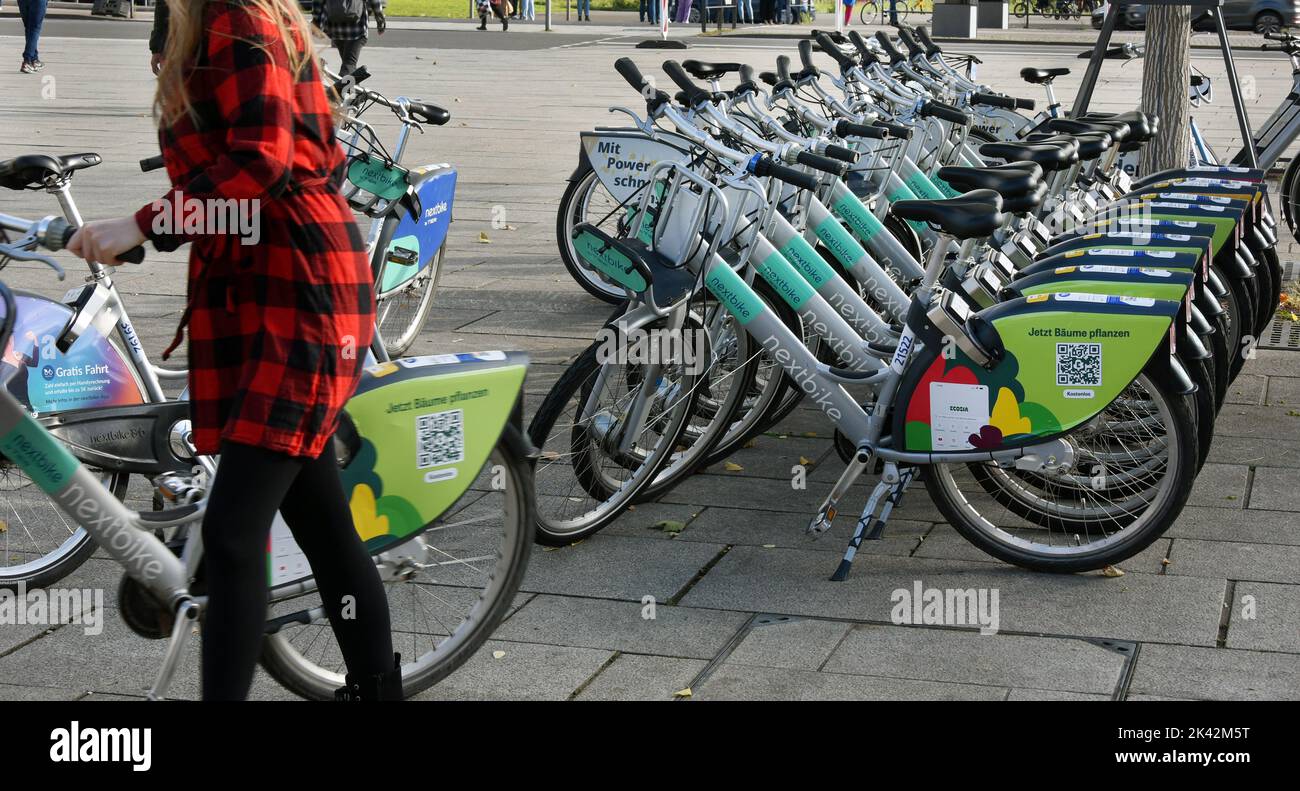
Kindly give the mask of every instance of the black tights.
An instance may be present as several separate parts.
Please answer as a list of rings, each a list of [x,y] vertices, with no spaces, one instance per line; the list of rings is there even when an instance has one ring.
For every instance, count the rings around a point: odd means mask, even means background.
[[[356,532],[330,444],[317,460],[295,457],[244,444],[223,442],[219,468],[212,485],[202,528],[205,570],[209,599],[204,621],[202,647],[202,696],[204,700],[243,700],[248,694],[260,649],[268,605],[267,550],[270,528],[278,508],[310,564],[327,614],[349,672],[360,677],[380,674],[393,669],[393,650],[387,597],[375,566]],[[355,611],[342,618],[345,598]]]

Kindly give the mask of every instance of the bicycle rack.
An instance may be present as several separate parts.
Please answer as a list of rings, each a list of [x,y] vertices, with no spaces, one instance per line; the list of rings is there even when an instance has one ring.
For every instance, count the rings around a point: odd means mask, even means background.
[[[1241,131],[1246,161],[1237,164],[1258,168],[1256,142],[1251,130],[1233,59],[1221,8],[1223,0],[1148,0],[1148,5],[1185,6],[1208,11],[1214,22],[1221,48],[1238,123]],[[1074,118],[1086,112],[1117,21],[1119,3],[1111,2],[1107,10],[1101,30],[1075,101],[1067,117]]]

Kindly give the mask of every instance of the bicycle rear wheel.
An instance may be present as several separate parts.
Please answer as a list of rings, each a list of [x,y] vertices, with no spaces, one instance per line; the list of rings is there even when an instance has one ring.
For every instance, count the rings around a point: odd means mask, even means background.
[[[431,527],[409,541],[376,557],[389,597],[394,650],[402,655],[403,693],[409,698],[439,682],[467,661],[496,628],[512,606],[531,554],[534,494],[528,460],[509,439],[502,438],[466,494]],[[320,606],[319,594],[313,593],[273,604],[261,658],[262,667],[285,688],[307,699],[329,700],[344,681],[346,669],[331,628]]]

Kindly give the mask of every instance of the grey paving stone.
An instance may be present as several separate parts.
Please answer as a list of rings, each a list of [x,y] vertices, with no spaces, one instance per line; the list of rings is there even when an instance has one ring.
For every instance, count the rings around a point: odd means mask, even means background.
[[[1218,541],[1251,542],[1269,544],[1300,545],[1300,523],[1292,512],[1262,510],[1253,508],[1238,512],[1215,508],[1186,507],[1165,536],[1176,538],[1194,538]]]
[[[823,462],[833,466],[840,463],[828,439],[817,439],[789,436],[782,439],[768,435],[763,435],[750,440],[754,447],[742,447],[733,452],[723,461],[704,469],[703,473],[735,477],[761,477],[790,482],[794,480],[794,466],[803,466],[805,479]],[[725,469],[726,461],[743,466],[743,471],[729,471]]]
[[[1249,582],[1236,584],[1227,640],[1227,647],[1295,653],[1300,653],[1300,586]]]
[[[1007,697],[1007,701],[1108,701],[1113,698],[1109,695],[1094,693],[1080,693],[1051,690],[1021,689],[1012,689]]]
[[[1296,512],[1300,511],[1300,470],[1276,468],[1257,468],[1254,475],[1249,506],[1253,509],[1260,509]]]
[[[1216,418],[1215,429],[1215,436],[1228,436],[1262,438],[1293,437],[1300,433],[1300,418],[1291,413],[1300,411],[1293,407],[1247,406],[1231,404],[1224,404]]]
[[[495,639],[615,650],[635,653],[710,659],[732,638],[747,619],[747,614],[660,605],[650,610],[646,604],[564,596],[539,595],[495,632]]]
[[[751,630],[728,656],[727,661],[735,664],[814,671],[819,670],[852,626],[846,622],[784,616],[760,616]]]
[[[1186,505],[1231,509],[1240,509],[1244,507],[1247,481],[1249,469],[1243,466],[1206,463],[1202,468],[1194,484]]]
[[[1259,374],[1270,376],[1296,377],[1300,375],[1300,356],[1290,351],[1261,349],[1256,351],[1254,358],[1248,361],[1242,370],[1242,374]]]
[[[690,530],[696,519],[704,510],[702,506],[665,504],[652,502],[635,505],[612,524],[600,532],[604,535],[617,535],[641,538],[649,538],[672,540],[681,538],[682,534],[676,535],[655,526],[664,521],[682,522]],[[725,543],[716,540],[712,543]]]
[[[578,544],[554,549],[537,547],[534,553],[521,589],[527,591],[640,601],[647,594],[659,601],[667,601],[680,592],[723,548],[719,545],[610,535],[598,535]]]
[[[1166,570],[1166,574],[1300,584],[1300,547],[1224,541],[1204,541],[1188,539],[1175,539],[1170,563]]]
[[[865,625],[854,627],[823,667],[824,671],[934,681],[958,680],[979,685],[1110,695],[1118,684],[1126,657],[1083,640],[982,633],[962,630]]]
[[[1225,582],[1218,580],[1138,574],[1109,579],[1097,573],[1082,575],[1041,575],[994,564],[879,556],[862,559],[845,582],[829,582],[828,577],[835,568],[824,553],[793,550],[768,550],[736,546],[681,601],[688,606],[889,622],[894,589],[911,590],[918,579],[928,588],[998,588],[1002,631],[1011,631],[1211,645],[1216,639]]]
[[[38,686],[26,686],[7,683],[0,683],[0,700],[7,701],[61,701],[76,700],[84,696],[84,691],[75,689]]]
[[[673,701],[678,692],[684,691],[707,665],[706,661],[698,660],[628,654],[621,654],[576,696],[576,700],[629,701]]]
[[[1226,649],[1218,649],[1171,645],[1144,644],[1137,658],[1135,670],[1129,689],[1129,696],[1145,695],[1198,700],[1300,700],[1300,664],[1293,655]]]
[[[1245,437],[1216,434],[1207,460],[1212,463],[1272,467],[1285,467],[1290,468],[1300,465],[1300,444],[1291,439],[1286,439],[1275,437]]]
[[[566,700],[613,656],[613,652],[594,649],[496,641],[490,640],[460,668],[438,685],[416,696],[413,700]],[[499,659],[494,654],[499,651],[504,653]]]
[[[967,561],[969,562],[1003,564],[1000,560],[989,555],[971,543],[946,524],[940,524],[935,526],[913,554],[914,557]],[[1159,574],[1162,568],[1161,559],[1165,557],[1169,543],[1168,539],[1159,539],[1136,556],[1120,564],[1124,571],[1129,572]]]
[[[1224,403],[1233,404],[1257,405],[1263,403],[1265,388],[1268,382],[1268,378],[1260,375],[1243,375],[1238,376],[1236,380],[1230,383]]]
[[[1273,406],[1300,407],[1300,376],[1273,376],[1268,378],[1267,399],[1268,405]]]
[[[712,507],[706,509],[681,533],[679,540],[765,547],[787,547],[843,554],[858,514],[847,511],[841,512],[832,531],[814,539],[805,533],[811,514],[771,512],[757,512],[742,508]],[[920,539],[930,528],[930,524],[891,518],[883,540],[863,543],[860,551],[864,554],[890,554],[907,556],[915,549]]]
[[[872,701],[895,700],[1004,700],[1007,689],[966,684],[918,681],[748,666],[724,661],[693,694],[695,700],[756,700],[805,701],[844,700]]]

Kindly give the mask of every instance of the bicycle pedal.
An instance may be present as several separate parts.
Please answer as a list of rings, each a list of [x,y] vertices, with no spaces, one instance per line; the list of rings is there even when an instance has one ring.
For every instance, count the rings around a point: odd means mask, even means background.
[[[201,499],[203,491],[190,476],[173,473],[167,473],[155,477],[152,481],[160,501],[163,505],[163,509],[188,505]]]

